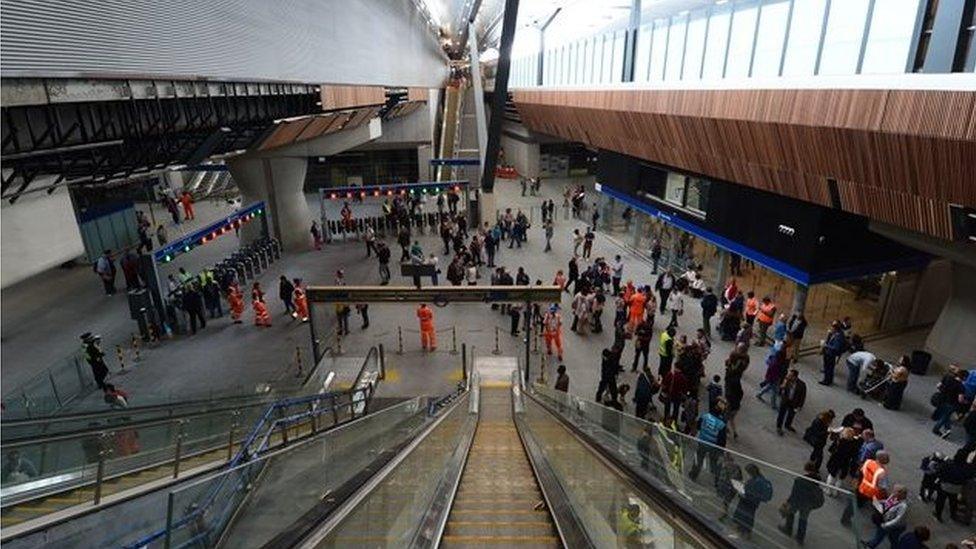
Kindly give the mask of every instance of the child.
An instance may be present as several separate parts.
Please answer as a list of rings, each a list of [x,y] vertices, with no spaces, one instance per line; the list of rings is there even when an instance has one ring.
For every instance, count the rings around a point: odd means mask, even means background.
[[[723,394],[723,389],[721,383],[721,376],[717,374],[713,376],[711,383],[707,384],[708,403],[708,408],[710,413],[715,414],[716,410],[716,404],[718,400]]]
[[[920,465],[923,474],[919,491],[919,496],[922,501],[928,502],[932,501],[937,494],[938,490],[937,482],[939,470],[945,462],[945,458],[941,453],[937,451],[923,458]]]

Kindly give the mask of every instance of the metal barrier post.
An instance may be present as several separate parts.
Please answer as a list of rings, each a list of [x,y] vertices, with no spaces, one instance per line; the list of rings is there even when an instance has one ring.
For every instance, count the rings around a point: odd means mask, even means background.
[[[296,364],[297,366],[297,370],[296,377],[299,378],[303,377],[303,367],[301,349],[300,347],[296,346],[295,357]]]
[[[540,346],[539,342],[540,336],[540,330],[537,325],[533,330],[533,354],[540,354]]]
[[[117,361],[118,360],[120,366],[120,370],[119,375],[123,375],[127,373],[125,369],[125,365],[124,352],[121,344],[116,346]]]
[[[228,442],[227,461],[229,462],[233,459],[233,455],[234,437],[237,426],[236,419],[232,424],[228,434]],[[237,414],[235,411],[235,418]]]
[[[136,363],[141,361],[140,340],[134,332],[131,336],[131,341],[130,346],[132,350],[134,355],[133,362]]]
[[[494,342],[495,344],[494,349],[492,352],[493,354],[498,355],[501,353],[499,346],[499,330],[497,326],[496,326],[494,330]]]
[[[461,348],[461,360],[462,380],[466,381],[468,377],[467,368],[467,350],[466,343],[462,343]]]
[[[181,460],[183,437],[183,429],[184,421],[180,420],[177,424],[177,436],[174,461],[173,479],[178,478]]]
[[[452,334],[452,343],[451,354],[456,354],[458,353],[456,333],[456,326],[452,326],[451,330]]]
[[[402,327],[398,326],[397,328],[398,338],[398,347],[397,354],[402,355],[404,351],[403,348],[403,344]]]
[[[96,507],[100,503],[105,470],[105,455],[107,451],[104,435],[100,435],[99,440],[99,460],[97,465],[95,486],[94,490],[93,503]]]
[[[342,342],[342,334],[341,329],[337,327],[336,332],[336,346],[335,355],[343,355]]]
[[[380,369],[380,374],[379,379],[384,381],[386,372],[385,355],[385,348],[381,342],[378,346],[379,361]]]

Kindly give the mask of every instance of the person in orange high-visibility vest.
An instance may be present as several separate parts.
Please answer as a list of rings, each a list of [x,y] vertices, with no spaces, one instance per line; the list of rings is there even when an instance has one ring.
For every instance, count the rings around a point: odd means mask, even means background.
[[[888,473],[888,466],[890,459],[888,452],[881,450],[876,453],[875,458],[866,460],[860,469],[861,477],[855,493],[856,508],[860,509],[870,502],[888,497],[889,482]],[[854,505],[849,499],[841,518],[841,524],[850,525],[852,516],[854,512]]]
[[[293,281],[294,288],[292,301],[295,309],[292,314],[294,318],[299,319],[303,322],[308,322],[309,318],[309,310],[307,298],[304,290],[301,285],[301,279],[295,278]]]
[[[255,326],[262,327],[271,327],[271,319],[266,305],[261,299],[254,299],[252,302],[253,309],[255,314]]]
[[[647,297],[644,293],[637,291],[631,297],[629,303],[630,306],[629,319],[630,328],[632,332],[636,327],[644,318],[645,304]]]
[[[436,350],[436,337],[433,311],[423,302],[418,308],[416,313],[420,323],[421,343],[423,349],[431,351]]]
[[[180,197],[180,201],[182,205],[184,210],[185,220],[191,220],[195,218],[193,206],[193,201],[192,197],[188,191],[184,191]]]
[[[244,306],[243,295],[238,285],[235,283],[230,286],[227,293],[227,297],[230,307],[230,311],[233,322],[237,324],[242,323],[241,318],[243,314],[245,305]]]
[[[622,297],[625,302],[629,303],[631,299],[637,290],[632,280],[628,280],[625,285],[623,289],[623,295]]]
[[[767,336],[768,330],[774,321],[777,309],[776,304],[772,301],[770,297],[766,296],[762,300],[757,313],[756,319],[758,322],[758,341],[757,346],[764,346]]]
[[[759,306],[759,301],[755,296],[754,292],[750,291],[747,294],[747,298],[745,304],[745,310],[746,322],[751,326],[752,326],[758,312]]]
[[[563,352],[561,335],[562,323],[558,305],[553,303],[543,318],[543,333],[546,347],[547,355],[552,356],[552,347],[555,346],[557,351],[557,357],[561,362],[563,359]]]

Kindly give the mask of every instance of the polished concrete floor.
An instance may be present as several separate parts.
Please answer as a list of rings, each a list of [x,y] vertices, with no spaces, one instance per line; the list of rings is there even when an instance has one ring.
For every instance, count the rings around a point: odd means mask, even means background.
[[[295,348],[309,349],[309,328],[283,315],[283,306],[276,300],[278,274],[303,278],[311,284],[332,284],[336,269],[344,269],[348,283],[379,283],[376,261],[368,258],[360,241],[330,243],[323,250],[288,254],[260,277],[268,294],[274,325],[271,329],[256,328],[249,308],[243,325],[232,325],[227,317],[213,321],[195,337],[179,337],[143,352],[143,360],[129,373],[114,379],[132,394],[133,403],[169,398],[184,398],[293,377]],[[135,325],[128,317],[123,296],[103,297],[99,282],[87,266],[49,272],[2,291],[4,392],[77,348],[79,332],[99,331],[109,343],[127,340]],[[355,314],[351,320],[352,333],[340,342],[345,357],[363,356],[370,345],[384,344],[390,374],[383,384],[384,395],[437,394],[450,390],[460,378],[460,356],[452,354],[451,335],[473,356],[493,354],[497,326],[499,354],[523,356],[523,339],[508,335],[509,319],[480,304],[456,304],[435,310],[439,342],[434,356],[421,352],[414,307],[405,305],[370,306],[371,326],[363,331]],[[918,465],[923,456],[937,449],[951,455],[961,442],[960,428],[946,441],[931,435],[928,400],[939,378],[934,374],[911,378],[902,412],[893,412],[844,391],[845,372],[839,367],[837,385],[829,388],[818,385],[819,356],[802,358],[799,368],[808,388],[807,403],[794,423],[800,434],[818,412],[831,408],[841,417],[855,407],[864,407],[892,455],[892,479],[911,489],[910,524],[928,524],[936,534],[932,546],[961,540],[970,530],[949,521],[940,526],[931,515],[931,505],[917,501]],[[752,349],[752,365],[743,379],[747,395],[738,418],[739,435],[728,447],[799,472],[810,450],[797,433],[781,437],[775,431],[775,412],[752,396],[764,374],[765,349]],[[506,242],[495,261],[513,271],[522,265],[533,280],[551,281],[556,269],[564,269],[572,249],[572,230],[583,223],[558,216],[552,252],[543,254],[544,241],[540,224],[536,221],[523,248],[509,250]],[[613,341],[611,332],[579,336],[567,330],[563,334],[571,392],[592,398],[599,378],[599,352]],[[619,239],[598,234],[592,257],[621,255],[626,265],[624,278],[653,285],[650,267]],[[869,349],[890,360],[923,344],[924,332],[913,332],[868,345]],[[231,234],[185,258],[189,269],[212,263],[237,246],[235,237]],[[537,207],[543,197],[520,197],[517,182],[500,181],[496,190],[498,207]],[[721,373],[730,345],[717,340],[706,364],[709,375]],[[678,332],[692,334],[699,321],[697,305],[689,300]],[[563,186],[571,181],[548,179],[542,192],[561,205]],[[334,314],[324,307],[318,313],[322,334],[334,333]],[[429,234],[418,238],[425,251],[443,252],[439,238]],[[840,511],[825,506],[811,520],[839,521]],[[530,354],[530,367],[536,375],[543,355]],[[308,196],[312,212],[319,212],[318,196]],[[333,335],[324,335],[324,345],[338,349]],[[216,218],[223,209],[214,208],[199,217]],[[634,385],[629,369],[619,381]],[[408,280],[394,275],[393,283],[409,284]],[[551,384],[553,364],[548,365],[546,376]],[[655,336],[665,323],[658,316]],[[376,204],[355,207],[379,211]],[[776,506],[787,494],[775,494]],[[403,355],[397,353],[402,332]],[[626,348],[624,358],[631,358],[632,347]],[[570,303],[568,294],[563,300],[564,311]],[[328,204],[330,213],[341,204]]]

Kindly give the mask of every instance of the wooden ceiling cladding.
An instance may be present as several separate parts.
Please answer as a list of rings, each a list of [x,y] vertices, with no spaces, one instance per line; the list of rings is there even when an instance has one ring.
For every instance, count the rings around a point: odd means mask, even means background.
[[[828,177],[838,181],[843,209],[948,240],[952,237],[948,204],[976,205],[976,93],[926,90],[514,90],[513,98],[524,124],[531,130],[578,141],[663,164],[829,206]]]
[[[381,86],[361,86],[321,85],[321,101],[323,110],[331,110],[384,104],[386,100],[385,88]]]

